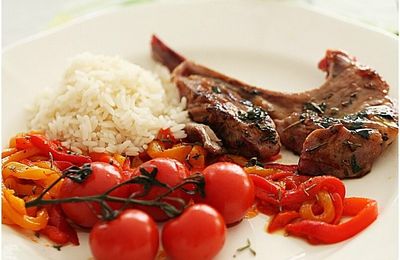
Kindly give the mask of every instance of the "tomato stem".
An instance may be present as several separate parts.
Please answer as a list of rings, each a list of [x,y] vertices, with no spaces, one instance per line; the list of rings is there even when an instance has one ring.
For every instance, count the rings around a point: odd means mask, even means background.
[[[31,207],[66,203],[95,202],[99,203],[101,207],[101,218],[104,220],[111,220],[115,218],[130,204],[158,207],[166,213],[170,217],[175,217],[181,214],[188,204],[182,199],[168,196],[173,192],[179,189],[188,194],[192,195],[197,193],[203,196],[205,183],[203,175],[199,173],[191,175],[190,177],[186,178],[180,183],[172,187],[155,179],[158,170],[155,166],[149,173],[145,168],[140,168],[141,175],[136,176],[119,184],[115,185],[103,193],[98,195],[78,197],[72,197],[56,199],[43,199],[43,196],[64,178],[68,178],[80,183],[84,181],[91,173],[90,164],[86,164],[81,167],[74,166],[65,170],[62,175],[45,189],[36,199],[26,202],[26,208]],[[109,194],[116,189],[129,184],[138,184],[143,185],[143,191],[133,193],[127,198],[116,197]],[[154,199],[150,200],[139,199],[149,194],[150,189],[154,186],[159,186],[167,188],[168,190]],[[121,202],[125,204],[120,209],[116,210],[111,209],[107,202]],[[183,187],[190,184],[195,185],[194,189],[188,190]],[[166,201],[178,202],[179,206],[177,207]]]

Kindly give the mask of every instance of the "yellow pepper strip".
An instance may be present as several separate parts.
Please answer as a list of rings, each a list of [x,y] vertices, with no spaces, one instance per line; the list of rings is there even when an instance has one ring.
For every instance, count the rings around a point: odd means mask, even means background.
[[[40,151],[39,149],[35,147],[32,147],[30,148],[16,152],[4,158],[2,158],[2,164],[3,166],[10,162],[14,162],[23,160],[32,156],[40,153]]]
[[[42,209],[38,211],[36,217],[32,217],[27,215],[22,215],[17,212],[10,204],[5,197],[6,196],[2,196],[2,215],[13,222],[17,225],[25,229],[27,229],[35,231],[43,229],[47,224],[49,216],[46,210]]]
[[[148,155],[152,158],[166,157],[167,158],[175,159],[183,163],[185,162],[187,156],[190,152],[192,150],[192,146],[188,145],[177,145],[172,147],[172,148],[164,150],[162,145],[159,141],[155,140],[148,145],[147,151]]]
[[[2,173],[3,179],[7,179],[9,176],[13,176],[20,179],[38,180],[47,178],[48,176],[49,175],[54,173],[55,171],[48,169],[40,168],[36,166],[28,166],[24,164],[17,162],[9,162],[8,164],[3,167]]]
[[[18,151],[16,148],[5,148],[7,149],[3,149],[1,157],[2,159],[8,156],[9,156],[14,153]]]
[[[32,217],[27,215],[27,211],[25,207],[25,201],[22,199],[15,196],[13,190],[8,189],[2,184],[2,216],[4,216],[5,221],[12,222],[17,225],[23,228],[36,231],[44,228],[47,224],[49,216],[46,210],[42,209],[38,211],[36,217]]]
[[[126,157],[123,156],[119,154],[114,154],[113,157],[119,164],[121,166],[124,164]]]
[[[280,171],[281,170],[275,169],[270,169],[272,168],[266,169],[265,168],[255,165],[257,166],[244,167],[244,171],[248,174],[255,174],[264,177],[274,174]]]
[[[34,184],[23,184],[19,183],[19,179],[17,179],[13,177],[9,177],[3,181],[5,186],[9,189],[13,190],[15,191],[17,195],[21,196],[21,195],[25,196],[28,195],[32,195],[34,194],[35,186]]]
[[[33,164],[31,165],[34,165],[40,168],[49,169],[51,169],[51,165],[52,166],[50,162],[51,161],[36,161],[31,163]]]
[[[306,219],[313,220],[321,221],[327,223],[332,223],[335,217],[335,210],[330,194],[326,191],[321,191],[317,193],[317,200],[319,204],[323,207],[323,211],[324,212],[319,215],[315,215],[312,209],[312,207],[314,203],[314,201],[308,201],[304,202],[300,208],[299,212],[302,218]]]
[[[188,163],[195,169],[201,170],[205,168],[206,161],[206,157],[207,153],[205,149],[201,146],[197,145],[194,145],[189,154],[187,157],[188,157]]]
[[[11,207],[17,212],[21,215],[25,215],[27,214],[24,200],[14,195],[14,191],[10,189],[5,188],[4,184],[3,186],[2,184],[2,197],[3,197],[9,202]]]

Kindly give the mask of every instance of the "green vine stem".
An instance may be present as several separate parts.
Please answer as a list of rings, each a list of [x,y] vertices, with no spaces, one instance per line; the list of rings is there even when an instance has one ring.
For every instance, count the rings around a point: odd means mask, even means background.
[[[104,221],[113,219],[130,204],[137,205],[158,207],[166,213],[168,217],[175,217],[181,214],[187,205],[183,199],[168,196],[176,190],[181,190],[190,195],[198,194],[204,197],[204,189],[205,183],[203,175],[199,173],[194,174],[185,179],[180,183],[172,187],[164,183],[158,181],[156,177],[158,170],[155,166],[150,172],[143,168],[139,169],[141,174],[112,187],[103,193],[98,195],[78,197],[72,197],[56,199],[43,199],[43,196],[64,178],[68,178],[76,182],[80,183],[84,182],[91,172],[90,164],[86,164],[81,167],[74,166],[65,170],[62,175],[44,190],[36,199],[29,201],[25,204],[27,208],[31,207],[67,203],[92,202],[100,203],[101,209],[101,217]],[[127,184],[140,184],[144,187],[142,192],[132,194],[127,198],[118,197],[109,195],[111,192]],[[154,186],[160,186],[168,189],[153,200],[146,200],[140,199],[148,194],[150,190]],[[125,204],[118,210],[112,210],[107,202],[120,202]],[[191,184],[194,185],[194,189],[189,190],[184,187]],[[180,205],[177,207],[168,202],[176,202]]]

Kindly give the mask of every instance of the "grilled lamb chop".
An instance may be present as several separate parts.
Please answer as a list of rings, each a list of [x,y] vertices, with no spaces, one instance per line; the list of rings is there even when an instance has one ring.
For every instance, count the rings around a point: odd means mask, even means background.
[[[202,82],[211,76],[227,82],[224,94],[242,98],[249,101],[256,107],[269,114],[274,121],[282,143],[290,150],[300,155],[299,170],[300,174],[315,175],[333,175],[340,178],[346,178],[361,177],[370,171],[372,164],[387,146],[395,140],[398,132],[398,119],[397,112],[393,103],[387,95],[389,87],[385,81],[374,71],[357,63],[354,58],[341,51],[327,51],[325,58],[319,64],[319,68],[327,72],[327,80],[321,87],[307,92],[290,94],[272,91],[247,85],[231,79],[207,69],[189,62],[185,62],[174,71],[174,75],[178,75],[180,81],[184,83],[185,77],[197,77],[195,81],[191,80],[192,85],[208,84]],[[173,70],[179,62],[186,60],[182,56],[173,51],[160,41],[153,38],[152,45],[154,58]],[[189,99],[189,106],[200,107],[203,100]],[[175,80],[178,86],[183,84]],[[161,50],[162,54],[154,54]],[[189,94],[181,91],[181,95]]]
[[[266,112],[260,107],[253,104],[235,92],[236,89],[240,89],[245,86],[251,88],[250,86],[204,67],[193,63],[189,61],[184,61],[183,57],[170,49],[154,36],[152,42],[153,58],[167,66],[173,73],[173,82],[177,85],[181,96],[185,96],[188,100],[188,109],[191,119],[196,122],[208,125],[222,140],[225,148],[231,153],[249,157],[257,156],[261,160],[269,158],[279,153],[280,149],[279,137],[272,120]],[[176,67],[180,60],[183,63]]]
[[[181,96],[185,96],[188,100],[188,108],[189,114],[193,121],[209,125],[223,141],[225,148],[231,153],[238,154],[248,157],[256,156],[261,159],[267,159],[279,153],[280,149],[279,137],[272,120],[266,112],[261,108],[244,99],[234,91],[232,89],[240,88],[244,84],[201,66],[188,61],[184,61],[173,72],[173,82],[177,85]]]

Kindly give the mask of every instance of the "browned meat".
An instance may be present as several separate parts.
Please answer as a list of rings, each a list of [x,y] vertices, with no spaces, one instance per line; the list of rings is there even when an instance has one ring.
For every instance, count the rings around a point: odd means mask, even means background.
[[[279,137],[275,129],[275,125],[267,113],[261,108],[244,99],[233,90],[240,87],[244,84],[223,75],[191,62],[185,61],[173,71],[173,80],[179,89],[181,96],[185,96],[188,100],[188,111],[193,121],[209,125],[214,132],[223,140],[224,146],[230,153],[238,154],[248,157],[256,156],[261,159],[266,159],[279,153],[280,149]]]
[[[212,129],[207,125],[190,122],[186,124],[184,129],[187,135],[186,140],[187,142],[194,143],[198,142],[202,144],[205,149],[212,155],[218,155],[224,153],[224,149],[222,146],[222,142],[216,135]]]
[[[357,63],[354,58],[341,51],[327,51],[326,56],[319,64],[319,68],[327,72],[327,80],[321,87],[307,92],[290,94],[272,91],[247,85],[219,74],[212,76],[223,81],[231,96],[240,97],[249,101],[256,107],[269,114],[274,121],[282,143],[289,149],[300,155],[299,166],[299,173],[310,175],[332,175],[342,178],[361,177],[370,171],[372,164],[387,146],[395,140],[398,132],[398,119],[397,112],[393,103],[387,95],[389,87],[385,81],[374,71]],[[180,68],[178,74],[185,75],[179,81],[191,78],[191,83],[205,81],[215,72],[186,61]],[[163,51],[167,52],[161,56],[167,60],[157,59],[162,63],[171,65],[184,58],[163,45]],[[153,52],[157,50],[153,45]],[[202,99],[195,101],[201,103]],[[198,78],[193,79],[194,75]]]
[[[385,81],[374,71],[358,64],[353,57],[339,51],[327,51],[326,57],[320,62],[319,67],[327,73],[327,80],[321,87],[304,93],[290,94],[278,93],[260,89],[257,97],[245,96],[254,103],[260,105],[267,110],[276,124],[282,143],[289,149],[300,155],[299,166],[299,173],[313,175],[332,175],[342,178],[361,177],[370,171],[373,163],[387,146],[396,139],[398,131],[398,118],[396,109],[391,100],[387,95],[389,87]]]

